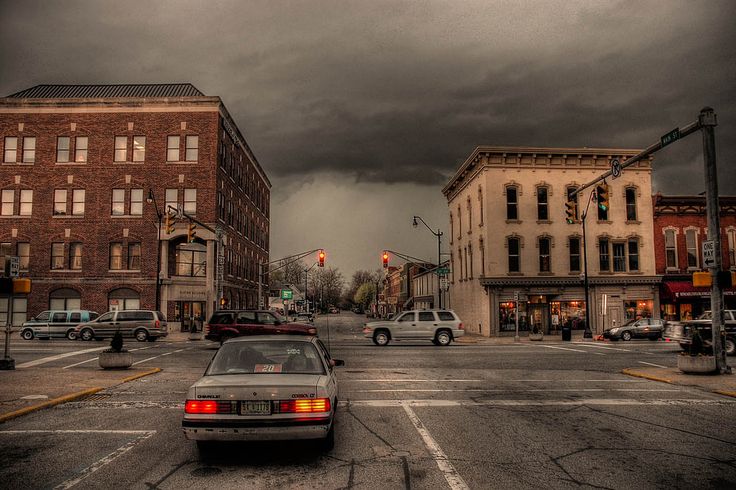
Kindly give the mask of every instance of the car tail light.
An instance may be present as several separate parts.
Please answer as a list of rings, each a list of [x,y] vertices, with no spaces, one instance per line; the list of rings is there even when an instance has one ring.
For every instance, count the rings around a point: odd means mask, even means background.
[[[156,319],[154,324],[156,329],[159,329],[160,327],[160,322],[161,321],[157,320]]]
[[[306,399],[281,400],[277,404],[279,413],[316,413],[329,412],[331,408],[331,404],[329,398]]]
[[[462,322],[460,322],[458,327],[460,330],[464,330],[464,326]]]
[[[192,414],[224,414],[235,413],[232,401],[198,400],[187,400],[185,404],[185,413]]]

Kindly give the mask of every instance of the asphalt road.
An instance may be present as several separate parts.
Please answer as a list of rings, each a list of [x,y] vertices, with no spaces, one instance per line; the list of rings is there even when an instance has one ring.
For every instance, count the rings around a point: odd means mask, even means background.
[[[0,425],[0,478],[3,488],[399,488],[735,488],[736,476],[736,400],[691,388],[623,376],[620,369],[643,364],[674,366],[676,347],[661,342],[591,343],[454,344],[446,348],[425,344],[393,343],[381,349],[359,335],[364,317],[346,313],[317,319],[321,338],[330,344],[333,357],[344,359],[347,365],[339,369],[340,391],[335,450],[325,454],[309,443],[227,444],[208,454],[199,454],[194,443],[184,439],[180,427],[185,389],[199,377],[218,346],[205,341],[128,344],[139,366],[163,368],[162,372],[111,388],[89,398],[26,415]],[[105,342],[34,341],[13,343],[13,356],[20,369],[60,369],[72,379],[96,369],[95,351],[79,352],[108,346]]]

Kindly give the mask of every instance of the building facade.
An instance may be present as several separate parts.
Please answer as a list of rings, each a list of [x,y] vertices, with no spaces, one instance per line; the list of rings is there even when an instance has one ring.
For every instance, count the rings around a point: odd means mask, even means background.
[[[696,318],[705,311],[710,309],[710,288],[693,286],[693,272],[703,271],[702,242],[707,239],[708,227],[706,209],[706,201],[704,196],[665,196],[658,194],[653,196],[654,237],[657,274],[662,274],[661,297],[661,316],[667,320],[685,320]],[[736,271],[736,196],[720,196],[721,253],[723,270]],[[724,291],[724,309],[736,309],[736,289],[727,287]]]
[[[259,263],[269,262],[270,181],[219,97],[207,96],[188,83],[156,85],[40,85],[0,99],[0,143],[3,157],[0,166],[0,255],[18,255],[21,259],[21,273],[34,281],[25,309],[28,317],[43,310],[81,308],[102,312],[114,309],[161,309],[173,324],[186,328],[197,319],[206,319],[221,304],[231,307],[256,307]],[[168,211],[180,213],[168,231],[165,224]],[[190,241],[189,232],[193,222],[195,235]]]
[[[605,211],[592,201],[591,187],[576,195],[571,190],[595,180],[609,169],[613,159],[624,161],[638,150],[571,148],[477,147],[442,190],[448,202],[451,258],[451,304],[464,322],[467,330],[489,336],[514,335],[517,314],[521,330],[530,330],[535,326],[545,333],[558,333],[563,325],[584,329],[587,305],[583,278],[587,259],[591,329],[595,335],[609,327],[640,316],[659,316],[658,278],[655,271],[651,197],[651,158],[628,167],[620,178],[608,181],[611,207]],[[569,195],[578,202],[573,223],[566,222],[566,203]],[[586,210],[585,233],[587,246],[583,239],[583,214]]]

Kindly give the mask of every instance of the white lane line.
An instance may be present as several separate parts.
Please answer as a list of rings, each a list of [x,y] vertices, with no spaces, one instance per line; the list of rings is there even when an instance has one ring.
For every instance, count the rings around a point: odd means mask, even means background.
[[[657,365],[659,364],[650,363],[642,361],[636,361],[639,363],[643,364],[660,368],[667,368],[667,366]]]
[[[542,347],[552,349],[556,349],[569,351],[585,353],[599,355],[605,355],[605,354],[597,352],[593,352],[584,350],[561,347],[546,345],[540,345],[540,347]]]
[[[608,388],[564,388],[562,389],[526,389],[522,390],[510,389],[377,389],[355,390],[344,390],[348,393],[378,393],[393,392],[397,393],[408,392],[501,392],[524,393],[555,392],[609,392],[613,391],[624,392],[675,392],[681,390],[675,389],[648,389],[620,388],[616,389]]]
[[[596,399],[560,400],[483,400],[476,401],[466,400],[351,400],[338,402],[338,406],[363,407],[399,407],[403,406],[422,407],[447,407],[470,406],[574,406],[589,405],[604,406],[608,405],[615,406],[672,406],[695,405],[736,405],[736,399],[724,398],[715,399],[648,399],[644,400],[632,399]]]
[[[481,382],[485,380],[481,379],[399,379],[386,378],[382,379],[346,379],[343,381],[350,382]]]
[[[154,359],[161,357],[164,355],[168,355],[166,354],[163,354],[155,356],[133,363],[133,365],[137,365]],[[184,349],[181,349],[167,353],[170,354],[181,352],[185,350],[186,350],[190,349],[188,348]]]
[[[104,347],[100,347],[70,352],[42,358],[31,361],[17,365],[16,368],[25,368],[32,367],[50,362],[68,357],[79,355],[91,352],[99,352],[109,347],[106,346]]]
[[[573,344],[586,347],[597,348],[601,349],[617,351],[626,352],[632,352],[632,351],[628,349],[616,348],[600,345],[587,343],[577,342]]]
[[[627,383],[646,383],[646,380],[616,379],[564,379],[564,382],[604,382]],[[503,381],[510,382],[550,382],[559,383],[561,380],[553,379],[506,379]]]
[[[433,438],[416,414],[406,403],[403,407],[409,418],[423,440],[426,446],[446,480],[450,488],[454,490],[468,489],[468,486],[451,463],[441,448]]]
[[[69,479],[55,486],[53,490],[64,490],[73,487],[92,474],[132,449],[141,442],[149,438],[154,435],[157,431],[146,431],[146,433],[141,434],[131,441],[125,444],[81,471],[77,477]]]
[[[139,434],[148,434],[156,431],[144,430],[101,430],[81,429],[73,430],[75,429],[59,430],[38,430],[31,429],[27,430],[4,430],[0,431],[0,434],[124,434],[128,435]]]

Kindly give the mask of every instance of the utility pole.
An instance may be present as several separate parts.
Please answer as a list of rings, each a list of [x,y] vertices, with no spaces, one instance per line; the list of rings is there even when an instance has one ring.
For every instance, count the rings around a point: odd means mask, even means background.
[[[581,215],[583,240],[584,278],[585,311],[585,327],[583,335],[583,338],[592,338],[592,332],[590,322],[590,310],[591,306],[590,302],[587,253],[586,221],[587,216],[589,209],[590,203],[594,198],[595,191],[593,190],[587,200],[586,207],[584,211]]]

